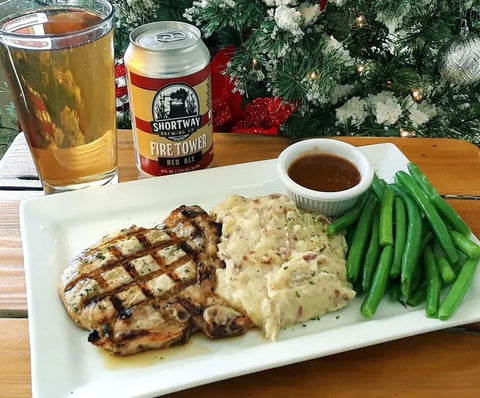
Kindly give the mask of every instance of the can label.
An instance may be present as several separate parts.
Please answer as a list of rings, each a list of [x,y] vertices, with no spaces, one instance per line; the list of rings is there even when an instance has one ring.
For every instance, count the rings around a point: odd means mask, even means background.
[[[128,76],[130,100],[132,109],[135,145],[137,153],[137,162],[140,169],[148,174],[156,176],[183,172],[206,168],[213,162],[213,138],[212,127],[210,65],[203,69],[191,75],[168,79],[146,77],[127,70]]]

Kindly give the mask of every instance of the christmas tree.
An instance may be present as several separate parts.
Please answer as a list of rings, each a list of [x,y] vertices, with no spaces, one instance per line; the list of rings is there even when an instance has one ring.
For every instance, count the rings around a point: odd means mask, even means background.
[[[267,133],[276,132],[276,126],[280,126],[280,133],[291,137],[345,135],[449,137],[480,143],[480,103],[479,96],[480,66],[480,0],[259,0],[114,0],[117,21],[116,40],[117,54],[120,58],[128,45],[128,34],[136,27],[145,23],[162,20],[183,20],[194,24],[200,28],[213,57],[220,52],[225,68],[221,68],[229,83],[228,90],[237,93],[214,92],[214,119],[219,130],[247,131],[256,123]],[[119,127],[128,127],[128,112],[119,113]],[[243,108],[241,115],[235,108],[240,102]]]
[[[139,24],[155,20],[176,19],[186,20],[200,27],[214,56],[219,49],[233,46],[234,50],[225,72],[245,103],[261,98],[274,98],[290,105],[293,112],[281,129],[282,134],[293,137],[317,135],[375,135],[445,137],[462,138],[480,144],[480,104],[479,100],[480,60],[479,18],[476,12],[480,6],[479,0],[319,0],[207,0],[197,1],[134,0],[116,2],[119,32],[128,32]],[[128,43],[120,36],[117,47],[121,52]]]

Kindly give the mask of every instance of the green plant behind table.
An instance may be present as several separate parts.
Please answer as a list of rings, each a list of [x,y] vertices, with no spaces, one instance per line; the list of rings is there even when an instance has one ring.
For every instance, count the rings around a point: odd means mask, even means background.
[[[2,158],[5,152],[15,137],[18,133],[18,128],[15,109],[12,102],[0,108],[0,159]],[[8,89],[5,83],[4,86],[0,88],[0,96],[8,96]]]
[[[462,41],[461,26],[463,21],[469,29],[467,62],[480,64],[480,19],[480,0],[329,0],[321,13],[318,0],[112,0],[116,10],[117,27],[115,47],[118,56],[122,55],[128,45],[128,36],[132,29],[142,24],[160,20],[189,20],[201,28],[213,56],[220,48],[233,45],[238,49],[226,70],[247,102],[257,97],[277,96],[299,104],[299,108],[282,128],[282,134],[293,137],[316,135],[347,135],[453,137],[480,143],[480,77],[464,81],[451,78],[453,73],[440,62],[452,56],[452,46]],[[128,127],[129,121],[123,115],[119,121],[120,127]]]
[[[263,88],[262,96],[278,96],[289,101],[301,101],[300,110],[291,117],[283,129],[283,133],[290,136],[349,134],[364,135],[381,135],[428,136],[464,138],[480,144],[480,109],[478,81],[480,77],[453,83],[440,75],[440,60],[451,56],[451,46],[462,40],[460,36],[462,19],[466,21],[470,36],[468,60],[480,64],[480,39],[475,41],[480,26],[478,15],[473,11],[480,10],[480,1],[414,0],[330,0],[322,12],[318,11],[318,1],[289,1],[263,0],[246,1],[210,0],[195,4],[187,13],[193,22],[199,23],[206,34],[213,33],[220,41],[225,31],[233,31],[243,39],[226,72],[235,79],[237,88],[247,97]],[[254,15],[253,17],[238,23],[241,15]],[[256,7],[257,13],[251,11]]]

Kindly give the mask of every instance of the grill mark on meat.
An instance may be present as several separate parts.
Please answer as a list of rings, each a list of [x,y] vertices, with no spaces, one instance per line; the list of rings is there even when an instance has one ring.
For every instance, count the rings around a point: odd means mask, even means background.
[[[132,278],[138,278],[139,276],[139,275],[136,270],[134,266],[131,262],[127,262],[124,267],[126,271],[127,271]]]
[[[122,339],[126,341],[131,340],[137,338],[141,336],[145,336],[151,333],[147,330],[140,330],[136,329],[138,330],[131,330],[126,333],[122,335]]]
[[[201,271],[198,275],[198,281],[199,283],[206,280],[211,280],[215,277],[214,272],[215,274],[215,268],[213,267],[207,266],[202,263],[201,265],[202,267],[202,273]]]
[[[106,285],[101,275],[101,274],[116,267],[121,266],[126,269],[128,263],[132,260],[150,254],[156,259],[158,264],[162,267],[162,272],[166,271],[163,260],[161,257],[155,254],[157,251],[170,246],[176,246],[190,248],[184,239],[178,238],[173,234],[174,238],[166,242],[154,245],[139,252],[129,256],[121,258],[118,258],[118,261],[110,263],[88,273],[83,273],[65,285],[64,291],[66,292],[76,285],[80,280],[89,278],[98,279],[99,284]],[[135,236],[134,234],[129,236]],[[192,251],[191,247],[189,250]]]
[[[110,242],[111,245],[115,245],[117,241],[123,240],[146,230],[146,228],[140,227],[138,227],[134,225],[131,225],[133,226],[129,228],[134,230],[130,232],[126,232],[130,229],[124,229],[120,231],[118,231],[122,234],[118,236],[111,239]],[[91,255],[96,252],[97,248],[98,247],[94,246],[90,248],[88,248],[81,253],[80,256],[86,257]],[[105,235],[102,239],[106,239],[109,235]]]
[[[150,244],[145,236],[145,234],[138,234],[134,236],[139,240],[140,244],[142,244],[143,247],[149,247]],[[142,231],[145,232],[145,230]]]
[[[108,288],[108,284],[106,280],[99,274],[97,275],[91,275],[90,277],[96,281],[100,287],[104,289]],[[83,279],[87,279],[87,277],[82,277],[84,278],[78,278],[77,281],[78,282]],[[71,290],[69,289],[75,285],[71,284],[73,285],[68,289],[65,290],[65,292],[69,290]],[[85,300],[85,303],[89,302],[87,301],[89,300]]]
[[[140,288],[145,296],[150,299],[154,297],[154,296],[148,287],[145,283],[144,281],[140,281],[136,283]]]
[[[195,317],[196,316],[202,315],[203,311],[203,308],[197,306],[192,303],[191,299],[185,298],[179,298],[177,302],[178,303],[182,305],[182,307],[186,309],[190,315],[191,316]]]
[[[108,247],[107,248],[107,249],[110,253],[111,254],[116,258],[121,259],[123,258],[123,256],[121,252],[116,246],[117,245],[112,245]]]
[[[183,280],[175,274],[170,271],[194,259],[192,256],[187,255],[176,261],[167,267],[161,258],[155,255],[152,256],[160,267],[158,271],[153,271],[143,276],[138,275],[133,265],[129,262],[123,262],[118,265],[123,267],[128,272],[131,277],[135,278],[137,284],[145,295],[149,297],[155,297],[152,292],[144,282],[152,279],[163,274],[167,275],[179,285],[185,284]],[[85,299],[82,308],[89,305],[91,302],[100,301],[104,298],[119,293],[128,289],[132,286],[128,284],[120,286],[115,289],[105,291],[105,292]],[[82,279],[95,278],[103,288],[107,288],[108,284],[101,275],[94,275],[88,276]],[[183,286],[176,286],[171,289],[174,290],[178,290]],[[211,277],[208,273],[202,280]],[[133,267],[133,273],[131,271]]]
[[[184,242],[179,243],[179,247],[188,254],[195,258],[197,257],[197,253],[196,252],[187,242],[183,241]]]
[[[112,295],[111,297],[111,301],[116,310],[119,314],[123,312],[124,311],[124,307],[121,300],[115,295]]]
[[[221,225],[213,221],[205,211],[197,206],[182,206],[171,213],[161,226],[149,229],[133,226],[114,235],[107,235],[99,242],[81,253],[62,274],[59,293],[70,315],[79,326],[91,330],[89,341],[116,354],[127,355],[147,349],[165,347],[186,342],[194,331],[199,329],[209,337],[214,338],[243,333],[252,326],[251,320],[244,315],[226,306],[222,299],[214,294],[216,269],[225,266],[217,257],[217,244],[221,234]]]
[[[120,312],[120,310],[118,316],[121,319],[126,319],[130,318],[134,310],[133,308],[129,308]]]
[[[180,210],[181,215],[188,219],[193,219],[197,217],[199,215],[203,215],[204,213],[204,211],[200,211],[196,209],[192,208],[187,208],[185,207]]]
[[[191,224],[194,229],[192,233],[190,235],[192,239],[198,238],[200,237],[204,237],[204,232],[200,227],[198,223],[197,223],[195,219],[191,219]]]

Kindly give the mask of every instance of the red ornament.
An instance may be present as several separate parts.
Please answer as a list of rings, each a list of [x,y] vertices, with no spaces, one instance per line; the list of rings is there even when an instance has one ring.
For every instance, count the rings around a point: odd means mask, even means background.
[[[329,0],[319,0],[320,8],[321,12],[322,11],[326,8],[327,1]]]
[[[234,85],[230,80],[228,76],[225,76],[225,69],[235,50],[235,47],[227,47],[216,54],[211,63],[212,93],[213,129],[217,132],[228,132],[240,118],[242,112],[241,107],[242,98],[238,92],[234,93]]]
[[[212,108],[214,116],[214,127],[215,125],[214,131],[222,131],[218,129],[226,129],[232,122],[232,115],[230,107],[225,98],[214,98],[212,102]]]
[[[279,127],[285,123],[296,108],[292,103],[285,103],[279,98],[256,98],[249,104],[245,108],[241,119],[235,126],[232,131],[238,133],[256,134],[273,135],[277,135]]]
[[[238,92],[233,92],[235,87],[229,77],[225,75],[226,67],[236,49],[232,47],[227,47],[219,52],[214,58],[211,65],[212,83],[212,93],[213,127],[215,132],[228,132],[269,135],[277,135],[279,127],[287,121],[291,114],[295,111],[296,107],[290,103],[285,103],[279,98],[256,98],[242,110],[241,106],[242,98]]]
[[[128,95],[126,77],[126,69],[124,63],[123,58],[115,60],[115,86],[116,108],[118,111],[123,110],[123,111],[127,109],[129,100],[128,99]]]

